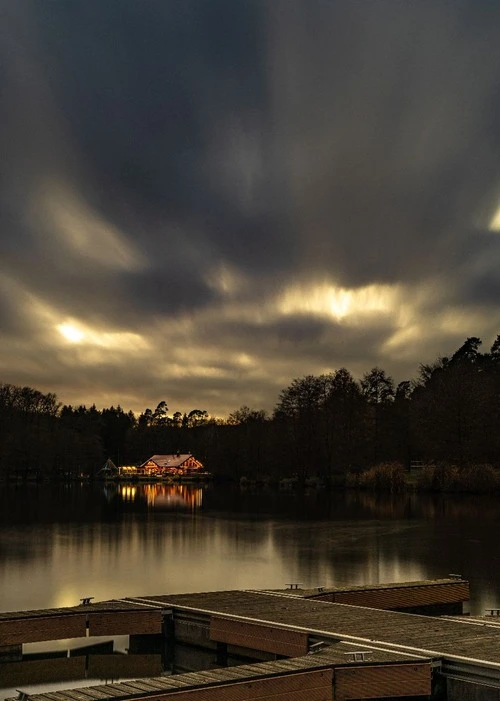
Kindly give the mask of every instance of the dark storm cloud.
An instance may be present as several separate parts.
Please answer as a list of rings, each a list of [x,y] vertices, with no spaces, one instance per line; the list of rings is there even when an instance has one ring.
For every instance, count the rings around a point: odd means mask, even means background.
[[[9,289],[7,289],[0,281],[0,327],[2,330],[2,334],[7,334],[22,333],[24,323],[24,319],[21,318],[16,306],[16,302],[11,298]]]
[[[206,347],[214,343],[229,351],[236,352],[244,347],[246,353],[256,358],[267,359],[277,358],[282,362],[293,363],[297,369],[306,362],[321,368],[336,368],[349,363],[356,363],[365,358],[367,346],[371,349],[372,357],[377,357],[378,351],[393,328],[391,320],[379,321],[375,324],[366,321],[361,328],[345,326],[341,323],[310,315],[300,314],[288,316],[285,320],[271,319],[265,323],[239,322],[217,322],[206,327],[198,327],[194,334],[200,344]]]
[[[417,3],[377,0],[370,2],[307,0],[72,0],[4,0],[0,5],[1,102],[0,275],[0,324],[5,339],[0,357],[0,380],[38,385],[87,402],[119,394],[137,410],[157,394],[216,412],[255,400],[271,407],[281,386],[295,376],[345,365],[358,374],[377,362],[403,377],[468,335],[484,335],[487,344],[499,326],[500,226],[490,226],[500,202],[500,5],[482,0],[421,0]]]
[[[489,309],[497,315],[500,301],[500,281],[497,270],[491,270],[482,275],[481,279],[475,279],[467,286],[462,286],[462,290],[463,296],[468,303],[472,303],[483,309]]]
[[[336,3],[337,11],[326,3],[312,3],[318,11],[314,22],[297,24],[311,15],[303,2],[301,16],[276,20],[277,54],[288,67],[293,90],[278,82],[286,70],[277,71],[277,93],[298,173],[294,174],[299,216],[303,216],[302,226],[310,231],[309,245],[316,244],[318,255],[311,255],[312,265],[333,269],[347,283],[364,283],[372,279],[397,280],[403,275],[420,276],[424,265],[432,270],[445,251],[440,249],[445,241],[451,249],[470,224],[471,214],[492,205],[492,196],[498,197],[498,105],[497,100],[499,47],[496,39],[500,8],[480,3],[476,10],[471,3],[373,3]],[[337,32],[345,36],[336,44]]]
[[[456,301],[464,305],[474,305],[481,308],[489,309],[494,312],[498,312],[500,301],[500,277],[498,273],[500,258],[500,236],[487,231],[475,231],[463,241],[463,245],[459,245],[451,251],[443,274],[449,277],[451,293]]]
[[[40,35],[44,44],[44,65],[56,88],[56,98],[71,126],[72,136],[91,174],[92,186],[99,194],[104,211],[125,226],[129,208],[147,223],[163,222],[161,229],[146,226],[141,233],[148,247],[161,249],[169,222],[189,224],[189,236],[195,241],[209,235],[212,247],[222,255],[258,267],[263,259],[255,253],[272,247],[272,239],[279,233],[283,242],[282,221],[268,221],[273,211],[256,216],[254,211],[241,212],[226,190],[224,178],[247,177],[244,173],[233,172],[233,159],[252,157],[252,150],[265,148],[263,131],[266,108],[265,39],[258,2],[150,2],[145,5],[121,0],[117,2],[61,3],[49,7],[37,3]],[[269,260],[276,261],[275,247]]]
[[[167,264],[153,268],[138,274],[125,275],[122,281],[123,287],[122,291],[124,296],[129,295],[135,300],[134,306],[138,312],[143,314],[174,315],[182,311],[207,306],[214,302],[217,296],[214,291],[191,271],[176,268]]]

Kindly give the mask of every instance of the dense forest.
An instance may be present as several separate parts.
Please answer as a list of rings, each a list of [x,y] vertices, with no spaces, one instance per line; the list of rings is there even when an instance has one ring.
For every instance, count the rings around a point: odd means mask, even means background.
[[[500,334],[488,353],[480,353],[481,339],[472,336],[452,355],[421,366],[417,379],[395,383],[383,369],[375,367],[357,381],[345,367],[319,376],[309,375],[292,381],[281,393],[272,414],[243,406],[224,419],[211,418],[205,410],[195,408],[188,413],[176,412],[170,415],[166,401],[161,401],[154,410],[147,408],[138,417],[118,406],[99,410],[94,406],[62,406],[54,393],[45,394],[35,389],[0,383],[0,478],[16,477],[61,478],[76,477],[83,474],[95,475],[109,456],[116,464],[140,464],[154,453],[193,452],[216,477],[238,479],[242,476],[278,478],[295,474],[301,479],[316,474],[328,481],[348,472],[354,473],[384,462],[397,462],[407,467],[415,460],[426,464],[446,462],[464,468],[479,464],[500,465]]]

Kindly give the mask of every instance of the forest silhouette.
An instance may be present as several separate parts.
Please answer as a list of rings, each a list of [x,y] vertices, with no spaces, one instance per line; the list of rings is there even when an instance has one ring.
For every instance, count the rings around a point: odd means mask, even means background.
[[[223,419],[210,417],[207,411],[196,408],[186,413],[170,413],[166,401],[161,401],[154,410],[147,408],[138,416],[117,406],[99,410],[95,407],[60,405],[56,394],[0,382],[0,479],[69,479],[84,476],[95,477],[108,456],[117,464],[141,464],[152,454],[192,452],[216,478],[239,481],[242,477],[271,481],[294,476],[300,484],[315,475],[327,484],[354,483],[353,477],[384,463],[399,466],[404,472],[417,463],[421,465],[447,466],[466,474],[486,465],[490,471],[500,466],[500,334],[488,353],[480,353],[481,339],[469,337],[451,357],[441,357],[431,364],[421,364],[417,378],[396,384],[384,370],[376,366],[357,381],[345,367],[319,376],[309,375],[295,379],[280,394],[273,413],[242,406]]]

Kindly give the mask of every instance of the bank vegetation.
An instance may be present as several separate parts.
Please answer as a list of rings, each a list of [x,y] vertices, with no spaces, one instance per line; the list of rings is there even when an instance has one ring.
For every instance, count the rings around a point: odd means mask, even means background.
[[[345,367],[321,375],[296,378],[281,392],[273,412],[241,406],[224,419],[211,417],[205,409],[194,408],[188,412],[170,412],[166,401],[160,401],[155,409],[147,408],[138,416],[119,407],[103,408],[61,405],[55,394],[0,382],[0,479],[44,479],[93,478],[109,456],[116,464],[138,464],[154,453],[192,452],[219,480],[278,483],[282,478],[291,478],[300,486],[315,478],[323,484],[398,492],[409,488],[442,491],[495,491],[499,488],[500,450],[500,334],[489,351],[482,354],[480,338],[469,337],[451,357],[441,357],[431,364],[421,364],[417,378],[396,383],[381,367],[374,367],[357,381]]]

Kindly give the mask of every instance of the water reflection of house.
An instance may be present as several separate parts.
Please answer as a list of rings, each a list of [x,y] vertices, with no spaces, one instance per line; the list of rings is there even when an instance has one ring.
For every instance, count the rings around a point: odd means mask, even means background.
[[[193,486],[180,484],[170,485],[156,483],[142,486],[143,492],[146,498],[148,505],[157,508],[171,509],[181,507],[188,507],[192,510],[201,507],[202,503],[203,489],[199,487],[197,488]]]
[[[166,476],[195,477],[205,474],[204,467],[202,463],[189,453],[178,453],[174,454],[153,455],[140,466],[137,471],[140,474],[150,476],[154,475],[160,477]]]

